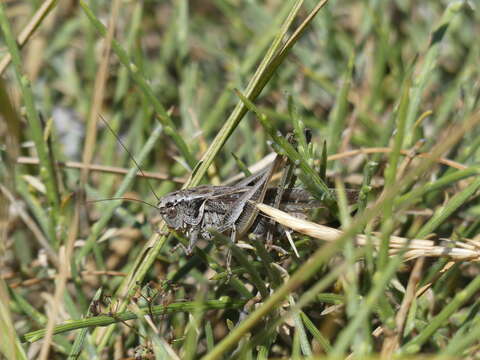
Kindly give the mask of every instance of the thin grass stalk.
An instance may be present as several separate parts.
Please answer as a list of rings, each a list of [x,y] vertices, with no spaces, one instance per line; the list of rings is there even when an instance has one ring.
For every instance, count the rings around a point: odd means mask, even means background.
[[[180,312],[190,312],[200,308],[205,310],[226,309],[237,309],[243,306],[245,302],[242,300],[234,300],[227,297],[223,297],[218,300],[210,300],[199,302],[185,302],[173,303],[166,306],[162,305],[153,306],[139,309],[144,313],[148,314],[151,312],[155,316],[175,313]],[[111,316],[107,315],[102,315],[76,320],[71,320],[62,324],[55,326],[53,333],[55,335],[79,329],[107,326],[111,324],[136,319],[138,318],[138,314],[129,311],[119,312]],[[42,329],[26,333],[21,340],[32,343],[44,338],[46,333],[46,329]]]
[[[114,39],[112,39],[112,48],[122,64],[126,67],[133,80],[134,80],[142,92],[154,108],[159,120],[165,127],[176,128],[170,116],[156,96],[153,90],[139,70],[137,66],[133,63],[128,54],[118,42]],[[107,35],[107,30],[105,27],[99,20],[84,1],[80,0],[79,3],[91,23],[103,38]],[[182,155],[191,167],[195,166],[196,160],[190,153],[185,151],[188,147],[180,136],[172,137],[179,150],[183,150]]]
[[[108,69],[111,51],[111,43],[115,32],[116,20],[118,16],[119,8],[119,0],[113,0],[111,7],[108,28],[105,39],[102,57],[97,71],[97,75],[95,79],[94,90],[92,95],[90,112],[88,117],[85,140],[83,149],[82,162],[84,166],[81,170],[80,181],[82,189],[87,182],[89,173],[89,168],[87,167],[91,164],[97,140],[97,124],[98,118],[101,113],[104,97],[106,84],[108,80]]]
[[[400,154],[404,140],[406,125],[407,110],[409,105],[410,79],[408,77],[403,85],[403,89],[402,94],[398,108],[396,123],[396,131],[392,151],[389,156],[389,161],[385,174],[385,191],[395,186],[395,183],[397,179],[397,173]],[[383,269],[386,266],[388,259],[389,239],[392,232],[394,223],[393,218],[394,202],[392,201],[386,208],[381,227],[382,239],[381,245],[379,251],[378,262],[377,264],[379,269]]]
[[[33,16],[24,28],[20,33],[16,41],[19,47],[22,48],[28,41],[36,31],[42,23],[46,17],[55,7],[58,1],[59,0],[45,0],[37,10]],[[13,59],[11,53],[7,53],[0,61],[0,77]]]
[[[460,307],[477,294],[480,289],[480,277],[477,276],[462,290],[456,294],[454,298],[444,307],[440,313],[431,319],[426,327],[415,337],[401,347],[398,353],[400,355],[414,354],[420,351],[422,345],[429,340],[434,333],[449,319],[451,315],[455,313]]]
[[[282,324],[285,320],[291,316],[296,312],[301,311],[302,308],[317,298],[318,294],[332,284],[347,268],[347,264],[344,262],[324,276],[311,288],[304,293],[297,302],[295,306],[290,308],[287,313],[282,315],[282,317],[278,317],[273,321],[268,322],[260,334],[256,335],[248,345],[249,347],[253,347],[257,345],[259,341],[256,339],[259,338],[268,337],[271,331]],[[356,252],[363,252],[363,249],[359,248]]]
[[[106,206],[100,218],[92,227],[89,235],[84,245],[76,256],[76,264],[79,265],[83,258],[89,254],[98,238],[101,233],[113,214],[116,208],[121,204],[121,200],[112,200],[110,204]],[[149,138],[140,152],[136,160],[139,165],[143,162],[155,145],[162,132],[162,126],[158,125],[152,132]],[[113,197],[122,197],[123,195],[128,189],[134,180],[138,170],[136,166],[135,166],[130,169],[129,174],[127,174],[119,187]]]
[[[8,293],[7,286],[3,278],[0,278],[0,330],[2,334],[2,341],[0,341],[0,352],[4,355],[6,359],[18,359],[23,360],[28,358],[20,344],[20,341],[14,326],[14,322],[10,312],[10,307],[11,301]]]
[[[84,326],[76,337],[68,356],[68,360],[77,360],[79,357],[83,348],[83,347],[89,328]],[[102,293],[102,288],[99,288],[92,299],[90,305],[91,305],[100,300]],[[90,306],[86,313],[85,318],[88,318],[92,316],[91,306]]]
[[[362,155],[384,153],[390,153],[393,149],[386,147],[375,147],[371,148],[363,148],[355,150],[352,150],[328,156],[329,161],[342,159],[353,156],[358,155]],[[458,162],[443,158],[434,159],[440,164],[446,165],[461,170],[466,169],[466,166]],[[425,152],[427,153],[420,153],[415,156],[421,158],[431,157],[431,153]],[[400,153],[406,156],[412,156],[411,150],[401,150]]]
[[[439,226],[454,212],[468,200],[480,187],[480,178],[478,178],[475,180],[464,189],[451,198],[448,203],[441,207],[436,211],[432,217],[418,232],[416,237],[421,238],[425,237],[432,232]]]
[[[186,330],[186,336],[184,350],[184,354],[183,358],[187,360],[193,360],[198,352],[198,347],[199,337],[200,333],[198,329],[200,329],[202,325],[202,321],[204,317],[205,309],[202,307],[198,307],[188,315],[189,318],[188,327]],[[196,301],[200,303],[205,301],[205,295],[201,290],[196,296]]]
[[[357,261],[355,248],[353,242],[346,242],[343,252],[347,266],[347,270],[341,277],[345,293],[346,311],[348,319],[351,319],[356,316],[359,306],[360,308],[359,291],[360,287],[358,273],[356,266]],[[348,202],[346,198],[344,183],[337,177],[335,180],[335,186],[338,196],[338,200],[339,216],[342,228],[348,228],[351,222],[351,218],[348,209]],[[355,353],[361,355],[365,344],[370,342],[368,338],[370,337],[369,325],[366,318],[361,330],[356,334],[353,347]]]
[[[385,288],[397,270],[402,261],[402,256],[400,254],[389,261],[387,265],[384,269],[380,269],[374,274],[373,281],[373,287],[370,291],[355,317],[351,320],[346,328],[339,334],[338,338],[329,355],[336,357],[340,357],[344,355],[348,347],[359,328],[368,317],[377,303],[380,296],[383,295]]]
[[[467,325],[469,328],[465,329],[460,328],[444,350],[443,349],[443,353],[447,358],[451,358],[457,356],[464,356],[463,352],[470,346],[477,342],[480,336],[480,315],[477,314],[471,323]]]
[[[57,161],[54,166],[77,169],[88,168],[89,171],[122,175],[127,175],[129,170],[121,167],[93,164],[86,165],[80,162],[70,161]],[[176,177],[172,177],[168,174],[159,172],[137,171],[136,176],[148,179],[161,180],[167,180],[172,182],[181,184],[185,183],[185,178]],[[39,163],[38,158],[26,157],[18,157],[16,160],[18,164],[23,164],[38,165]]]
[[[314,338],[327,354],[331,351],[332,348],[330,343],[328,339],[324,336],[310,319],[303,311],[300,311],[300,315],[305,326]]]
[[[211,323],[211,321],[207,320],[205,324],[204,329],[206,339],[207,351],[210,351],[214,346],[214,340],[213,329]]]
[[[66,291],[67,281],[70,274],[72,255],[73,255],[74,243],[77,238],[79,227],[80,213],[81,205],[79,201],[76,201],[73,211],[73,214],[66,244],[60,248],[59,262],[60,264],[57,273],[58,273],[55,288],[54,296],[50,305],[50,311],[46,328],[45,338],[40,351],[39,358],[41,360],[47,360],[48,358],[53,338],[53,333],[59,312],[62,307],[63,299],[65,295],[64,292]]]
[[[27,119],[29,123],[30,134],[35,144],[40,162],[40,167],[39,172],[46,185],[48,202],[51,209],[51,216],[49,216],[49,229],[48,233],[50,240],[56,248],[59,244],[57,238],[56,231],[59,214],[60,195],[58,189],[53,165],[50,158],[47,144],[43,134],[42,126],[39,114],[36,109],[30,82],[23,71],[23,67],[19,48],[13,35],[5,10],[4,4],[0,2],[0,26],[2,29],[9,52],[11,54],[15,73],[26,108]]]
[[[395,206],[407,206],[413,203],[423,196],[433,191],[438,191],[459,181],[467,178],[472,176],[476,176],[480,174],[480,168],[474,166],[468,168],[464,170],[459,170],[447,175],[443,176],[439,179],[433,182],[429,182],[417,188],[412,189],[411,191],[399,197],[395,201]]]
[[[281,42],[291,25],[301,7],[303,0],[296,0],[282,26],[246,88],[245,93],[247,98],[252,101],[257,98],[285,57],[287,52],[282,55],[282,46]],[[200,161],[198,167],[192,173],[184,188],[198,185],[210,166],[213,160],[243,118],[248,109],[242,101],[239,101],[221,129]]]
[[[415,138],[414,124],[418,113],[423,96],[424,90],[432,77],[431,74],[436,68],[439,58],[440,45],[451,23],[455,17],[465,5],[463,1],[457,1],[449,4],[446,9],[438,26],[431,35],[430,44],[421,68],[412,85],[411,100],[408,110],[406,124],[406,128],[410,131],[406,134],[405,141],[405,146],[409,147],[416,141]]]
[[[355,62],[355,56],[353,53],[349,59],[347,66],[342,79],[342,84],[338,92],[334,106],[328,118],[328,133],[327,137],[328,141],[328,153],[331,154],[336,153],[341,142],[341,138],[342,132],[345,127],[345,122],[347,115],[349,102],[348,101],[348,96],[352,81],[353,70]]]
[[[128,34],[127,34],[125,42],[125,46],[127,53],[131,56],[132,51],[135,40],[138,38],[141,27],[141,23],[143,12],[143,2],[136,2],[130,5],[134,6],[133,7]],[[113,98],[115,103],[121,103],[122,99],[126,98],[130,80],[127,68],[124,66],[119,69],[118,78],[114,92]]]
[[[312,350],[309,343],[305,330],[302,316],[298,312],[294,312],[293,317],[295,324],[295,331],[298,335],[301,349],[303,356],[312,356],[313,354]],[[295,306],[295,301],[293,296],[289,296],[288,299],[290,306],[293,307]]]
[[[300,178],[318,199],[325,202],[327,206],[334,206],[334,199],[332,194],[326,184],[308,163],[304,157],[300,155],[298,151],[289,143],[287,139],[277,133],[276,129],[272,126],[270,121],[265,114],[261,113],[259,109],[245,96],[241,92],[237,90],[236,93],[249,109],[256,113],[257,117],[264,128],[273,140],[273,144],[281,148],[292,163],[297,164],[302,171],[299,175]]]

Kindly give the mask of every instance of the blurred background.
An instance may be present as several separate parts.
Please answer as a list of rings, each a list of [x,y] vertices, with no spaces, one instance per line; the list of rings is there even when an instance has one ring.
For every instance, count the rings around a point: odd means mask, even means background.
[[[5,1],[2,5],[15,39],[24,34],[20,55],[22,69],[31,86],[33,106],[42,129],[31,128],[24,90],[20,87],[4,36],[0,37],[0,69],[2,81],[0,143],[3,214],[2,276],[15,300],[11,308],[16,330],[21,333],[45,327],[47,294],[54,293],[54,278],[58,247],[66,243],[74,212],[75,200],[82,196],[91,201],[115,196],[127,170],[134,167],[129,156],[100,117],[104,118],[135,158],[142,157],[142,169],[154,174],[157,179],[149,180],[159,197],[181,186],[222,127],[239,100],[232,89],[245,89],[296,1],[217,0],[179,1]],[[480,91],[478,35],[480,31],[478,6],[476,2],[394,0],[390,1],[329,1],[313,20],[255,102],[276,129],[284,133],[293,129],[292,112],[313,134],[314,153],[319,156],[325,139],[329,155],[362,148],[391,147],[403,86],[410,86],[403,150],[428,151],[448,134],[449,127],[464,122],[477,110]],[[70,297],[60,314],[60,319],[77,318],[84,314],[96,289],[102,284],[112,295],[139,255],[142,247],[154,232],[159,215],[147,205],[124,202],[103,224],[98,222],[109,203],[88,204],[79,214],[80,222],[73,255],[80,265],[78,282],[69,284]],[[203,182],[216,184],[240,172],[236,157],[249,167],[271,152],[268,136],[253,113],[248,113],[219,153]],[[360,188],[367,159],[379,162],[372,180],[383,185],[384,155],[379,155],[347,157],[330,166],[330,174],[343,174],[349,187]],[[477,234],[479,206],[471,202],[455,220],[442,224],[436,232],[447,237],[458,231],[471,238]],[[445,156],[466,166],[478,164],[479,129],[473,128]],[[38,152],[33,140],[43,138],[55,164],[55,195],[39,175]],[[186,263],[170,253],[167,245],[145,278],[159,281]],[[137,178],[124,196],[143,200],[153,204],[157,202],[145,179]],[[448,198],[439,191],[421,199],[416,210],[428,216]],[[396,225],[398,235],[414,234],[428,217],[410,218],[405,214]],[[305,1],[290,28],[295,29],[316,5],[316,1]],[[116,167],[93,169],[83,180],[79,168],[86,157],[94,165]],[[161,124],[155,144],[144,156],[138,156],[156,127]],[[439,166],[421,181],[435,181],[451,170]],[[205,267],[184,281],[191,286],[209,271]],[[206,286],[203,290],[218,297],[232,291]],[[176,296],[193,299],[198,291],[187,287]],[[286,356],[288,346],[283,338],[275,355]],[[132,71],[146,80],[147,91],[131,76]],[[180,337],[182,327],[177,324],[168,336]],[[93,245],[93,254],[80,252],[85,243]],[[218,338],[229,330],[218,322]],[[95,20],[109,26],[102,35]],[[450,289],[439,302],[448,300],[456,290]],[[35,28],[28,29],[35,16],[41,17]],[[338,330],[325,330],[332,342]],[[104,36],[114,38],[117,44],[110,47]],[[180,150],[178,137],[184,140],[186,148]],[[7,205],[16,197],[18,209]],[[109,269],[120,274],[95,273]],[[166,126],[166,113],[173,125]],[[470,279],[464,272],[460,282]],[[62,339],[67,343],[73,340],[66,335]]]

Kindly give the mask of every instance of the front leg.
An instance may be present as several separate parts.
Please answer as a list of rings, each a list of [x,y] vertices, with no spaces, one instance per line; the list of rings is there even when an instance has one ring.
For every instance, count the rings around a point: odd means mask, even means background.
[[[191,255],[192,252],[198,240],[199,230],[195,229],[189,232],[189,244],[187,248],[186,247],[185,252],[187,256]]]
[[[199,231],[197,230],[192,230],[188,232],[189,243],[187,247],[186,247],[180,242],[171,249],[171,252],[175,252],[178,248],[181,248],[185,255],[190,256],[192,253],[197,241],[198,241]]]

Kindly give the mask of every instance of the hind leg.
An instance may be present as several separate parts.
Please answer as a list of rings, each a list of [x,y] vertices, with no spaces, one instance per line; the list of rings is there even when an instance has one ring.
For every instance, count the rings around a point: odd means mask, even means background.
[[[234,225],[233,227],[230,236],[230,242],[231,242],[227,248],[226,260],[227,280],[228,282],[233,274],[231,269],[232,255],[232,251],[231,247],[234,246],[236,238],[236,229]]]

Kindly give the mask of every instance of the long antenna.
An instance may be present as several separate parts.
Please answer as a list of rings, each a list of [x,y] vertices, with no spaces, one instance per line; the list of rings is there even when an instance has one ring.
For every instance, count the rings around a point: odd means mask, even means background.
[[[160,199],[155,192],[149,180],[145,175],[143,171],[131,153],[123,143],[120,138],[112,128],[110,125],[104,118],[100,113],[99,116],[104,123],[110,131],[115,137],[119,143],[129,156],[130,158],[134,163],[142,175],[145,179],[151,191],[158,201],[160,201]]]
[[[87,203],[93,203],[106,201],[115,200],[124,200],[128,201],[139,202],[147,205],[156,209],[158,209],[158,207],[145,201],[133,198],[118,197],[114,197],[114,198],[101,199],[95,200],[88,200]]]

